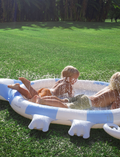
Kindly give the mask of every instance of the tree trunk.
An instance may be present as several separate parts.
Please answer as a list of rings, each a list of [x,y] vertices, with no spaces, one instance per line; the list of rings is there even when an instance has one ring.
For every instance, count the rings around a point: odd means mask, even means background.
[[[88,0],[83,0],[82,7],[82,14],[84,21],[85,19],[86,12]]]

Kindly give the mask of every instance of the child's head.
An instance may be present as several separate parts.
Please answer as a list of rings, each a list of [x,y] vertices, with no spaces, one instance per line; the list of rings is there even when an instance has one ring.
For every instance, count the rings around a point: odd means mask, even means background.
[[[72,66],[67,66],[62,70],[61,75],[62,78],[72,78],[73,79],[73,82],[74,82],[74,77],[76,80],[77,81],[77,78],[79,77],[79,71],[75,67]],[[74,83],[73,84],[74,84]]]
[[[114,73],[110,79],[110,85],[109,85],[112,90],[118,90],[119,92],[120,88],[120,72],[116,72],[115,75]]]

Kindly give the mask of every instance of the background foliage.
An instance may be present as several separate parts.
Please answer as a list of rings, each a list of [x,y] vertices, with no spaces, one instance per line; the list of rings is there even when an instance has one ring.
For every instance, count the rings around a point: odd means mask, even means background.
[[[116,22],[119,17],[120,19],[120,4],[119,0],[33,0],[0,0],[0,21],[2,22],[23,21],[60,21],[58,20],[66,21],[97,21],[101,22],[104,21],[108,17],[112,19],[115,18]]]

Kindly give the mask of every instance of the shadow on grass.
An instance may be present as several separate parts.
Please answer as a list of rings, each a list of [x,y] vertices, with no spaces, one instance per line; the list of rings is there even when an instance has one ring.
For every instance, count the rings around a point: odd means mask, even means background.
[[[68,29],[72,30],[73,28],[74,27],[80,29],[93,29],[97,30],[102,29],[109,29],[116,28],[120,29],[120,22],[117,23],[113,22],[115,23],[109,22],[71,22],[63,21],[61,22],[12,22],[0,23],[0,29],[8,30],[11,29],[17,29],[24,30],[23,26],[24,27],[39,28],[44,28],[51,29],[55,27],[58,28],[64,29]]]
[[[120,140],[116,139],[109,135],[102,129],[91,129],[90,136],[88,139],[84,139],[83,137],[73,136],[69,136],[68,131],[70,127],[70,126],[63,125],[51,124],[49,128],[49,131],[45,132],[43,132],[39,130],[34,130],[36,129],[31,130],[28,128],[27,128],[31,120],[28,119],[23,117],[15,112],[11,107],[8,102],[4,101],[0,101],[0,111],[4,110],[8,109],[6,110],[10,113],[6,116],[5,120],[8,121],[8,125],[9,125],[9,121],[13,120],[16,121],[16,125],[19,124],[21,128],[24,127],[26,131],[29,135],[32,140],[39,141],[39,140],[45,142],[46,139],[50,139],[54,137],[55,139],[55,137],[59,139],[62,138],[68,139],[68,141],[69,141],[78,147],[84,146],[88,147],[92,147],[96,142],[99,143],[99,142],[106,143],[111,146],[114,147],[116,147],[119,151],[120,149]],[[24,129],[23,130],[24,132]]]
[[[22,125],[25,126],[26,126],[27,123],[28,125],[30,120],[26,118],[23,117],[14,111],[10,105],[9,102],[0,100],[0,111],[4,110],[8,110],[6,111],[10,114],[6,114],[5,119],[8,120],[8,124],[10,119],[11,121],[11,119],[17,121],[17,123]]]
[[[113,137],[108,134],[103,130],[105,129],[100,128],[102,129],[91,129],[90,133],[90,137],[87,139],[83,139],[83,137],[79,137],[75,136],[71,137],[71,139],[70,139],[72,143],[73,143],[78,147],[84,145],[84,146],[87,145],[85,146],[90,147],[96,143],[99,143],[100,142],[108,144],[109,146],[116,147],[119,151],[120,149],[120,140]]]
[[[0,111],[7,109],[7,108],[9,104],[9,102],[1,100],[0,101]]]
[[[68,131],[70,127],[71,126],[59,125],[53,124],[49,126],[51,127],[50,128],[48,132],[44,132],[46,133],[36,130],[31,130],[30,135],[32,137],[36,139],[37,140],[41,140],[41,138],[44,142],[45,139],[51,139],[53,136],[54,138],[57,137],[59,139],[63,139],[65,138],[64,142],[67,138],[67,142],[73,143],[76,147],[77,148],[81,148],[82,146],[85,147],[85,146],[91,148],[96,145],[96,142],[99,146],[99,143],[103,143],[103,147],[105,142],[107,146],[108,145],[115,148],[116,147],[119,151],[120,149],[120,140],[118,139],[116,139],[109,135],[102,129],[91,129],[91,133],[89,138],[88,139],[84,139],[82,136],[80,137],[73,135],[75,136],[70,136],[68,133]]]

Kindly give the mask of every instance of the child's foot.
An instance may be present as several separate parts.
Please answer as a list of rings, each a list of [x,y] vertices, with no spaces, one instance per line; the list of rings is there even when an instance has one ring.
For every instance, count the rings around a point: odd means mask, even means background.
[[[38,104],[43,104],[43,102],[44,100],[40,98],[42,97],[38,96],[37,95],[36,102]]]
[[[19,77],[19,81],[20,79],[24,85],[29,89],[30,85],[30,81],[23,77]]]
[[[20,85],[19,83],[15,83],[17,84],[9,85],[8,84],[8,88],[9,88],[17,90],[19,89]]]
[[[37,95],[36,95],[32,98],[28,100],[31,102],[32,102],[36,103],[37,99]]]
[[[67,103],[68,101],[68,99],[66,98],[64,99],[62,99],[63,104],[64,103]]]

